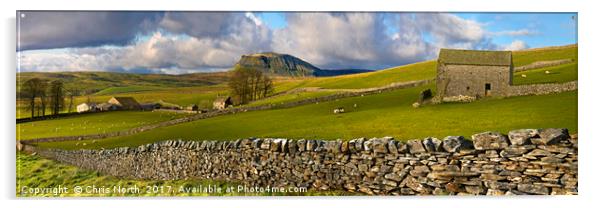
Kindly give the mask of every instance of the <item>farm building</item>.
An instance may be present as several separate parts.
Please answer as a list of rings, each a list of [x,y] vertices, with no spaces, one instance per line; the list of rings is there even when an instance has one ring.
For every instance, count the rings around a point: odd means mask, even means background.
[[[219,110],[227,108],[233,105],[233,103],[231,99],[231,97],[227,96],[225,97],[218,97],[213,103],[213,109],[217,109]]]
[[[161,104],[157,103],[142,103],[144,104],[140,104],[140,105],[143,111],[144,110],[152,110],[159,109],[163,106]]]
[[[488,96],[504,96],[511,89],[513,72],[512,55],[510,51],[487,51],[467,50],[441,49],[439,55],[437,69],[437,86],[438,96],[444,97],[452,97],[467,96],[477,98]]]
[[[126,110],[140,110],[141,108],[140,104],[132,97],[113,97],[107,102],[117,106],[121,109]]]
[[[76,109],[78,113],[87,112],[93,112],[97,110],[98,109],[96,104],[94,103],[82,103],[78,105],[77,105]]]
[[[191,111],[198,111],[199,109],[198,105],[194,104],[189,106],[188,107],[187,105],[186,110]]]
[[[119,107],[113,104],[109,103],[102,103],[97,105],[97,109],[100,111],[109,111],[118,110],[119,108]]]
[[[182,108],[182,107],[176,104],[171,103],[163,101],[164,100],[160,100],[156,103],[160,105],[160,109],[164,109],[177,110],[181,110]]]

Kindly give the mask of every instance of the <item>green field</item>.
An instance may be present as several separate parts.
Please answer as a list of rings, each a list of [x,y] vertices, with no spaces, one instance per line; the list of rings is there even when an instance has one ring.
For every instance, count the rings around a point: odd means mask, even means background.
[[[549,61],[565,59],[573,59],[576,63],[578,59],[578,45],[568,45],[566,46],[561,46],[557,48],[544,48],[528,50],[520,51],[512,51],[513,64],[515,67],[527,65],[537,61]]]
[[[510,130],[524,128],[568,128],[572,133],[577,132],[577,91],[548,95],[515,97],[503,99],[494,98],[481,100],[466,104],[448,104],[430,105],[415,109],[411,106],[420,91],[427,88],[434,88],[433,85],[393,91],[369,96],[349,98],[339,100],[284,109],[251,112],[217,117],[157,129],[129,136],[105,139],[84,148],[105,148],[125,146],[134,146],[169,139],[202,140],[223,140],[252,137],[273,137],[317,139],[350,139],[362,137],[375,137],[392,136],[401,140],[421,138],[432,136],[442,138],[449,135],[462,135],[467,136],[487,130],[506,132]],[[55,143],[41,143],[40,146],[72,149],[80,149],[74,142],[59,142]],[[334,115],[331,111],[337,107],[345,107],[347,113]]]
[[[270,104],[271,105],[275,105],[307,99],[325,96],[332,95],[337,93],[339,92],[327,91],[315,91],[311,92],[304,92],[285,94],[267,98],[255,101],[248,104],[245,106],[253,106],[266,105]]]
[[[163,112],[133,111],[115,111],[108,112],[85,114],[61,118],[17,124],[17,140],[24,140],[38,138],[64,136],[73,136],[91,134],[104,133],[128,129],[136,127],[173,119],[185,116],[188,114],[182,114]]]
[[[33,156],[23,153],[18,153],[16,162],[17,166],[17,175],[16,197],[71,197],[82,196],[86,197],[127,196],[206,196],[214,195],[221,196],[259,196],[282,195],[350,195],[354,193],[339,191],[320,192],[312,191],[301,193],[256,193],[234,192],[229,193],[225,192],[226,188],[233,186],[236,187],[238,184],[231,182],[225,182],[213,180],[194,179],[186,180],[164,180],[162,181],[156,180],[124,179],[110,176],[106,176],[94,171],[90,171],[82,170],[76,167],[63,164],[37,156]],[[142,190],[148,190],[147,186],[152,187],[163,187],[164,192],[143,192],[139,194],[129,193],[117,193],[89,194],[83,193],[75,194],[72,187],[79,186],[83,187],[92,186],[111,188],[115,186],[128,187],[136,186]],[[54,195],[52,193],[38,194],[25,193],[21,191],[30,188],[59,187],[58,186],[69,188],[69,192],[64,194]],[[184,193],[176,191],[182,187],[187,188],[193,188],[201,185],[205,187],[215,185],[225,190],[220,193]],[[167,192],[169,186],[173,192]]]
[[[111,95],[123,93],[141,92],[146,91],[154,91],[163,90],[167,89],[165,87],[147,86],[143,86],[133,85],[135,86],[119,87],[112,87],[106,88],[100,91],[95,93],[94,95]]]
[[[513,83],[515,85],[533,84],[546,83],[560,83],[572,81],[577,80],[578,76],[578,70],[577,63],[570,63],[557,66],[548,67],[537,69],[520,72],[514,74]],[[527,77],[522,77],[523,74]],[[549,73],[545,73],[547,70]]]
[[[390,68],[372,72],[331,77],[307,78],[289,81],[288,83],[284,82],[282,84],[290,89],[301,87],[317,87],[329,89],[355,89],[379,87],[385,86],[392,83],[431,79],[435,78],[436,74],[436,61],[427,61]]]

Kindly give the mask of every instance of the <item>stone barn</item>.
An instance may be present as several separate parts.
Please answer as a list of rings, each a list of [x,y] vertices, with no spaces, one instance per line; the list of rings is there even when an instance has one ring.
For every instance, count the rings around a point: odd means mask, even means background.
[[[508,92],[512,84],[513,70],[511,51],[487,51],[467,50],[441,49],[439,55],[437,69],[437,95],[445,100],[445,98],[463,97],[466,96],[474,98],[478,98],[486,96],[505,96]]]
[[[118,106],[119,109],[126,110],[139,110],[141,109],[141,105],[132,97],[113,97],[107,102],[109,103]]]
[[[213,109],[215,109],[219,110],[227,108],[233,105],[233,103],[231,97],[227,96],[228,97],[218,97],[213,103]]]

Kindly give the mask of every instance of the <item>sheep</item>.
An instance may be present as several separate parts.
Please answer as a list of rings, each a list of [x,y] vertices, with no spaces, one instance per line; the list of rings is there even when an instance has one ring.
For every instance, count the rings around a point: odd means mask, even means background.
[[[343,107],[340,107],[333,110],[334,114],[344,113],[345,111]]]

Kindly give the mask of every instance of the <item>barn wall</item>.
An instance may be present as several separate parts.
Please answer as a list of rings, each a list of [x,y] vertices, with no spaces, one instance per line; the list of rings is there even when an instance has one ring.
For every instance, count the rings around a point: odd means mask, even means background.
[[[445,97],[461,95],[475,97],[481,97],[485,96],[485,86],[487,82],[491,85],[490,96],[506,96],[508,89],[512,82],[512,78],[511,67],[507,66],[488,66],[466,65],[444,65],[440,63],[438,69],[437,87],[442,86],[440,93],[444,93]]]
[[[267,187],[306,187],[313,190],[341,190],[379,195],[456,195],[577,194],[577,169],[578,159],[577,139],[570,137],[567,129],[524,129],[509,132],[509,136],[493,132],[487,132],[473,135],[471,140],[455,136],[442,139],[430,138],[400,142],[391,138],[355,139],[348,141],[297,140],[283,139],[244,139],[233,141],[165,141],[132,148],[121,148],[105,150],[66,150],[37,148],[26,144],[24,150],[65,163],[115,176],[128,178],[169,180],[176,179],[206,179],[231,181],[252,186]]]

